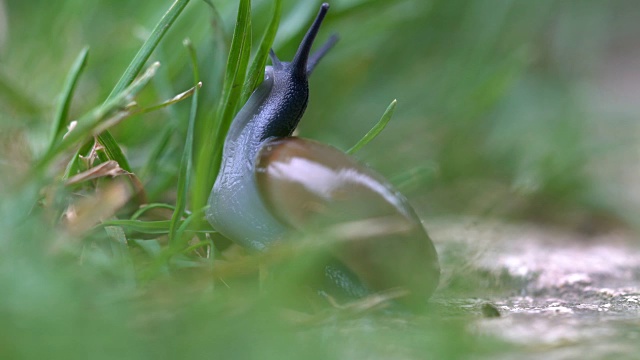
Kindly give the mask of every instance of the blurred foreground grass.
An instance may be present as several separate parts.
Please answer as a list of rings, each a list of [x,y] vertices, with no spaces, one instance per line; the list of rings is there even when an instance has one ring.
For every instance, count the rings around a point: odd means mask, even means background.
[[[297,310],[309,295],[298,290],[296,274],[309,265],[304,261],[292,261],[277,281],[258,279],[259,261],[211,248],[204,224],[168,223],[175,205],[190,199],[185,208],[198,216],[191,193],[184,197],[177,177],[185,171],[184,152],[191,107],[189,99],[147,114],[131,116],[109,130],[121,145],[140,184],[99,178],[65,186],[60,179],[76,147],[70,147],[40,172],[29,171],[46,153],[58,101],[72,63],[85,46],[90,46],[87,64],[79,79],[67,120],[77,119],[102,104],[172,1],[48,1],[4,2],[4,19],[0,16],[0,183],[2,235],[0,239],[0,354],[2,358],[69,358],[211,357],[215,355],[240,358],[360,357],[453,358],[499,351],[500,345],[468,331],[473,315],[441,313],[437,305],[420,316],[361,313],[353,309],[309,312]],[[342,39],[312,75],[310,107],[301,123],[300,134],[347,150],[375,123],[391,100],[398,98],[397,110],[387,130],[355,155],[389,177],[409,198],[423,218],[464,215],[543,221],[592,232],[618,224],[637,226],[633,176],[638,107],[622,105],[602,90],[603,76],[626,52],[639,31],[634,25],[640,7],[633,2],[486,1],[421,1],[335,0],[321,34],[321,41],[335,31]],[[217,109],[238,6],[236,1],[214,1],[215,10],[203,1],[191,0],[149,59],[162,64],[148,85],[133,98],[144,109],[194,86],[192,67],[182,39],[189,38],[197,51],[202,87],[198,95],[194,156],[211,143],[205,130]],[[282,1],[282,16],[274,47],[282,59],[290,58],[319,1]],[[272,15],[271,1],[254,1],[252,13],[254,52]],[[148,223],[124,223],[142,203],[163,203],[140,218]],[[166,234],[184,224],[183,241],[168,243]],[[131,185],[145,188],[145,199],[128,199]],[[111,225],[91,230],[91,220],[110,216]],[[466,296],[481,297],[489,288],[465,287]],[[201,176],[196,160],[192,183]],[[450,289],[445,286],[438,298],[446,300]],[[452,272],[453,263],[444,263],[445,271]],[[84,219],[75,226],[69,216]]]

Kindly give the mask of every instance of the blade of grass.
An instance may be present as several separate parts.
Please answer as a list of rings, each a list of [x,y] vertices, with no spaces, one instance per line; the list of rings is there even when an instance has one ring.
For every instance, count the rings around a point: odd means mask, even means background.
[[[219,105],[214,118],[207,122],[203,129],[202,137],[198,143],[199,148],[196,166],[196,177],[192,194],[192,206],[195,211],[204,207],[219,168],[224,138],[235,113],[240,96],[245,77],[250,55],[251,41],[251,0],[240,0],[238,14],[225,74],[225,79]]]
[[[180,224],[176,232],[177,239],[182,239],[184,233],[187,229],[191,230],[193,228],[199,228],[198,221],[202,216],[206,208],[206,207],[195,212],[191,214]]]
[[[239,95],[246,76],[246,71],[249,60],[249,54],[251,46],[251,4],[250,0],[241,0],[239,6],[238,15],[226,68],[224,84],[221,98],[218,109],[217,119],[218,133],[220,128],[224,129],[225,121],[230,122],[230,117],[232,117],[236,106],[239,101]]]
[[[79,78],[86,66],[89,48],[85,46],[75,60],[67,77],[52,126],[50,143],[48,149],[51,149],[57,140],[61,138],[65,131],[68,121],[68,113]]]
[[[162,109],[181,101],[193,95],[197,88],[201,88],[202,82],[193,87],[161,103],[144,108],[130,109],[126,117],[144,114]],[[68,164],[64,178],[69,178],[75,175],[76,173],[81,172],[77,162],[78,158],[78,154],[86,154],[92,148],[92,142],[88,142],[76,153],[76,157]],[[169,127],[161,137],[161,140],[157,147],[152,153],[151,159],[156,161],[149,161],[156,163],[161,155],[163,150],[174,131],[173,127]],[[149,164],[141,173],[140,179],[149,173]],[[100,160],[103,162],[112,161],[109,157],[103,158],[99,156]],[[114,124],[104,124],[108,127],[112,126]]]
[[[188,123],[187,133],[179,171],[177,189],[176,207],[171,219],[170,232],[169,238],[170,242],[175,244],[179,240],[176,236],[178,224],[183,215],[186,205],[188,193],[188,187],[191,180],[193,147],[195,122],[198,108],[199,86],[196,85],[193,95],[192,100]],[[190,59],[192,64],[194,80],[194,84],[200,84],[200,77],[198,68],[196,50],[188,39],[183,42],[188,51]]]
[[[176,0],[163,16],[152,31],[149,37],[144,43],[108,97],[107,101],[112,99],[125,89],[135,78],[139,73],[148,59],[163,37],[178,17],[189,2],[189,0]]]
[[[175,242],[170,246],[164,247],[160,253],[158,253],[150,267],[146,271],[141,274],[141,279],[145,281],[153,278],[157,272],[166,267],[174,256],[183,253],[185,250],[185,246],[177,246],[181,243]],[[205,209],[204,206],[202,209],[189,215],[185,220],[177,223],[178,227],[176,235],[176,239],[183,239],[183,234],[187,229],[194,234],[211,234],[217,232],[211,228],[208,223],[204,223],[200,220]],[[172,221],[166,221],[166,223],[170,223]]]
[[[130,232],[136,232],[146,234],[160,234],[164,235],[169,233],[170,224],[169,220],[146,221],[138,220],[109,220],[105,221],[96,227],[109,227],[114,226],[121,227],[125,229]]]
[[[160,209],[164,209],[175,210],[175,206],[169,204],[159,203],[152,203],[140,207],[131,217],[130,219],[132,220],[136,220],[146,212],[156,208]]]
[[[244,86],[240,102],[242,104],[246,103],[246,102],[252,93],[264,79],[265,66],[279,26],[281,14],[281,0],[275,0],[272,18],[262,39],[257,53],[252,63],[248,73],[248,78]]]
[[[170,141],[178,132],[176,131],[180,118],[174,107],[168,107],[166,110],[169,120],[165,125],[160,136],[158,136],[143,167],[139,171],[140,178],[148,179],[150,175],[158,173],[158,168],[163,165],[161,159],[169,150]],[[155,89],[163,98],[167,98],[174,93],[172,81],[169,76],[168,72],[159,72],[158,76],[155,77],[153,83]],[[167,56],[161,49],[157,49],[155,54],[157,58],[161,59],[161,63],[169,62]]]
[[[132,241],[133,243],[141,248],[150,255],[154,257],[155,257],[161,253],[162,247],[158,241],[156,240],[145,240],[133,239]]]
[[[210,240],[206,240],[208,241],[203,241],[193,245],[189,247],[182,251],[183,254],[187,254],[202,247],[208,246],[212,246],[213,248],[213,242]]]
[[[156,25],[148,39],[144,43],[113,89],[105,102],[109,101],[120,94],[137,76],[152,53],[166,33],[184,9],[190,0],[176,0],[167,11]],[[98,135],[98,140],[103,146],[108,159],[117,161],[124,170],[132,172],[129,163],[117,142],[109,132],[106,131]],[[74,157],[72,161],[78,161],[79,152]],[[71,165],[70,169],[72,173],[77,168]]]
[[[62,179],[67,179],[73,176],[78,173],[82,172],[83,168],[81,159],[81,155],[84,154],[85,156],[90,152],[94,145],[92,141],[88,141],[81,146],[76,152],[67,165]]]
[[[169,234],[171,224],[171,220],[144,221],[140,220],[119,220],[107,220],[96,226],[96,228],[100,228],[110,226],[114,226],[121,227],[131,232],[137,232],[145,234],[155,234],[160,235]],[[197,233],[215,233],[208,224],[206,224],[199,227],[190,226],[188,230]],[[179,224],[184,223],[181,220]]]
[[[155,62],[148,68],[146,72],[142,75],[128,87],[112,99],[89,112],[79,119],[74,129],[66,134],[60,142],[58,142],[38,160],[32,171],[42,171],[57,155],[66,150],[77,142],[83,140],[92,135],[95,130],[104,125],[105,122],[112,122],[112,119],[117,118],[127,113],[126,107],[129,103],[131,98],[141,91],[147,83],[151,80],[160,64]]]
[[[181,93],[176,95],[170,99],[167,100],[155,105],[141,109],[135,113],[137,114],[144,114],[158,110],[169,106],[179,102],[193,95],[202,87],[202,83],[198,82],[191,88]]]
[[[396,108],[397,100],[393,100],[387,108],[381,118],[376,124],[369,132],[365,134],[363,138],[356,143],[353,147],[345,152],[349,154],[353,154],[365,145],[371,141],[386,127],[392,116]]]

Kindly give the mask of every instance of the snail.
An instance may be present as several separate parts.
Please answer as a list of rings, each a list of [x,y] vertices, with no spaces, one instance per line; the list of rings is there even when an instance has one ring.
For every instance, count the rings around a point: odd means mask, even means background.
[[[410,305],[425,303],[437,286],[440,272],[436,251],[419,219],[405,198],[383,177],[335,148],[315,141],[291,136],[303,114],[308,102],[308,77],[320,60],[335,44],[337,37],[333,36],[318,50],[310,56],[312,45],[330,5],[324,3],[291,62],[281,62],[272,50],[270,54],[272,66],[266,66],[264,80],[235,117],[226,136],[220,170],[208,200],[207,219],[216,230],[239,245],[255,251],[263,251],[292,232],[313,229],[330,233],[332,237],[341,239],[331,246],[332,260],[325,265],[324,276],[336,287],[354,296],[362,296],[374,292],[398,288],[407,289],[408,295],[399,300]]]

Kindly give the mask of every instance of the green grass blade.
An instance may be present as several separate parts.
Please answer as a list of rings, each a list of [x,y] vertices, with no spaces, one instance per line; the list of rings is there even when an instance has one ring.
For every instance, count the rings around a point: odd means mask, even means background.
[[[222,146],[224,139],[232,121],[239,103],[242,89],[245,80],[250,57],[251,43],[251,4],[250,0],[241,0],[236,27],[234,33],[229,57],[227,63],[227,67],[221,99],[218,109],[216,120],[215,137],[214,147],[218,156],[214,156],[214,164],[220,161],[216,159],[221,155]],[[217,172],[217,166],[214,166],[214,172]]]
[[[98,228],[112,226],[121,227],[130,232],[135,232],[154,235],[164,235],[170,233],[171,220],[144,221],[140,220],[114,219],[116,220],[107,220],[96,226]],[[198,227],[192,226],[194,225],[189,226],[189,231],[197,233],[215,233],[207,223]],[[184,221],[179,221],[180,226]]]
[[[197,113],[198,105],[200,77],[198,68],[196,51],[189,40],[185,40],[185,45],[188,50],[193,69],[194,83],[196,84],[192,99],[191,108],[189,118],[186,138],[179,171],[177,190],[176,207],[171,219],[170,233],[169,237],[170,241],[175,244],[179,240],[176,236],[178,228],[178,224],[183,215],[187,203],[188,189],[191,179],[195,122]]]
[[[176,232],[176,238],[181,239],[185,231],[195,228],[202,227],[198,223],[203,214],[207,207],[204,207],[198,211],[191,214],[180,224]]]
[[[176,238],[181,239],[185,231],[189,231],[196,234],[210,234],[217,233],[208,224],[201,221],[200,220],[206,208],[203,207],[202,209],[189,215],[185,220],[177,223],[178,227],[176,235]],[[152,279],[156,273],[165,267],[174,256],[179,254],[185,252],[185,247],[175,245],[180,243],[173,242],[172,246],[165,247],[157,254],[153,263],[145,273],[144,271],[140,277],[144,280]],[[157,224],[135,224],[136,226],[155,227],[159,229],[162,225],[171,226],[171,221],[163,221],[161,225],[156,221]],[[118,223],[131,222],[131,220],[114,220],[116,221],[107,222],[101,225],[109,224],[114,222]]]
[[[182,116],[180,116],[174,107],[167,107],[165,110],[170,121],[162,128],[161,133],[156,139],[148,157],[143,166],[138,172],[140,179],[147,179],[151,176],[158,173],[159,169],[163,166],[162,157],[166,155],[167,151],[170,151],[172,137],[177,134],[177,124]],[[154,79],[153,84],[158,94],[165,98],[167,98],[175,92],[173,88],[173,81],[167,72],[160,72]],[[161,63],[170,62],[165,53],[157,49],[155,53]],[[172,181],[169,183],[173,184],[176,182]],[[147,191],[151,190],[147,187]]]
[[[55,143],[65,132],[68,120],[68,113],[79,78],[86,66],[89,48],[83,48],[73,64],[65,82],[52,127],[49,149],[53,147]]]
[[[102,227],[107,227],[114,226],[121,227],[125,229],[130,232],[137,232],[145,234],[160,234],[164,235],[169,233],[170,225],[170,221],[168,220],[149,221],[133,220],[108,220],[110,221],[105,221],[101,224],[97,226]]]
[[[210,240],[206,240],[208,241],[203,241],[193,245],[189,247],[182,251],[183,254],[187,254],[202,247],[208,246],[212,247],[214,246],[212,241]]]
[[[120,116],[125,116],[131,113],[125,110],[131,98],[138,94],[142,90],[155,74],[160,64],[155,62],[148,68],[146,72],[142,75],[128,87],[115,97],[94,109],[79,119],[74,129],[66,134],[64,138],[43,155],[34,166],[34,171],[40,171],[45,167],[59,154],[78,142],[85,139],[90,136],[99,129],[107,125],[112,121]]]
[[[133,238],[132,243],[138,246],[144,250],[145,252],[154,257],[158,256],[161,253],[162,249],[162,245],[156,240],[146,240],[134,239]]]
[[[249,54],[251,46],[251,4],[250,0],[241,0],[239,7],[236,25],[234,31],[230,52],[228,59],[221,99],[219,104],[217,117],[218,133],[220,128],[224,129],[225,120],[231,121],[228,118],[233,116],[236,105],[239,101],[238,96],[244,81],[249,60]]]
[[[158,104],[147,107],[139,110],[135,113],[140,115],[159,110],[179,102],[195,94],[196,91],[202,86],[202,82],[198,82],[191,88],[181,93],[176,95],[170,99],[168,99]]]
[[[281,0],[275,0],[273,16],[261,41],[258,51],[252,63],[248,73],[248,78],[243,89],[242,96],[240,102],[242,104],[246,103],[246,102],[252,93],[264,79],[265,66],[269,55],[269,51],[272,46],[279,26],[281,14]]]
[[[164,209],[175,210],[175,206],[169,204],[161,203],[152,203],[140,207],[131,217],[130,219],[132,220],[136,220],[146,212],[155,209]]]
[[[113,160],[117,161],[122,168],[129,172],[133,172],[128,161],[119,145],[113,136],[107,130],[105,132],[98,134],[97,138],[100,143],[104,148],[105,153],[107,154],[107,158],[101,158],[102,161]]]
[[[163,37],[184,9],[190,0],[176,0],[156,25],[148,39],[144,43],[111,92],[106,101],[111,100],[126,88],[132,82],[142,69],[148,59]],[[124,170],[131,172],[132,170],[127,159],[113,136],[107,131],[98,135],[98,140],[103,146],[108,158],[117,161]]]
[[[93,145],[92,141],[88,141],[81,146],[70,160],[66,167],[63,177],[63,179],[67,179],[73,176],[82,171],[81,154],[87,154],[91,149]]]
[[[213,185],[220,163],[224,138],[235,113],[240,96],[245,77],[250,55],[251,41],[251,0],[240,0],[238,14],[228,59],[221,99],[215,117],[204,126],[202,136],[199,140],[199,147],[196,170],[196,176],[192,198],[193,209],[197,210],[205,206],[210,191]]]
[[[189,0],[176,0],[160,20],[152,31],[149,37],[144,43],[115,86],[106,100],[111,99],[124,90],[136,77],[142,69],[144,65],[163,37],[178,17],[189,2]]]
[[[369,132],[365,134],[363,138],[356,143],[353,147],[346,151],[349,154],[353,154],[365,145],[371,141],[386,127],[392,116],[395,110],[397,104],[397,100],[393,100],[387,108],[381,118],[376,124]]]

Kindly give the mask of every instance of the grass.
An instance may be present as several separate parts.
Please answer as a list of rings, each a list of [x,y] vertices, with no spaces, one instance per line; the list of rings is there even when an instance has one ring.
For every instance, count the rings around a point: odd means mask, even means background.
[[[371,130],[365,134],[363,138],[359,140],[356,144],[346,151],[346,153],[351,154],[355,153],[357,151],[375,138],[387,125],[391,119],[397,105],[397,100],[393,100],[387,108],[381,118]]]
[[[307,308],[324,302],[301,284],[300,274],[313,268],[314,252],[284,248],[253,256],[225,243],[201,217],[220,161],[222,141],[233,116],[262,78],[268,50],[273,46],[282,59],[289,59],[318,6],[291,1],[198,1],[126,2],[65,0],[58,3],[34,0],[33,4],[7,3],[10,38],[0,66],[0,224],[4,230],[0,242],[0,315],[0,358],[67,358],[222,357],[243,358],[352,357],[463,358],[500,352],[505,345],[469,330],[479,315],[444,305],[453,296],[481,297],[491,292],[470,274],[462,290],[444,286],[426,313],[413,315],[374,311],[376,298],[337,308]],[[604,53],[594,50],[617,30],[588,25],[604,21],[602,14],[625,13],[626,7],[589,2],[577,16],[573,6],[550,1],[485,4],[473,1],[349,0],[333,4],[318,40],[339,32],[341,40],[311,77],[311,103],[300,128],[301,134],[348,150],[386,175],[405,193],[425,220],[454,214],[548,222],[575,229],[585,223],[635,225],[636,209],[605,195],[615,184],[588,171],[599,164],[593,155],[611,141],[589,132],[599,114],[590,107],[585,88]],[[452,261],[442,264],[448,273],[461,264]],[[378,123],[359,141],[394,97]],[[571,24],[560,20],[575,15]],[[443,248],[445,239],[434,239]]]

